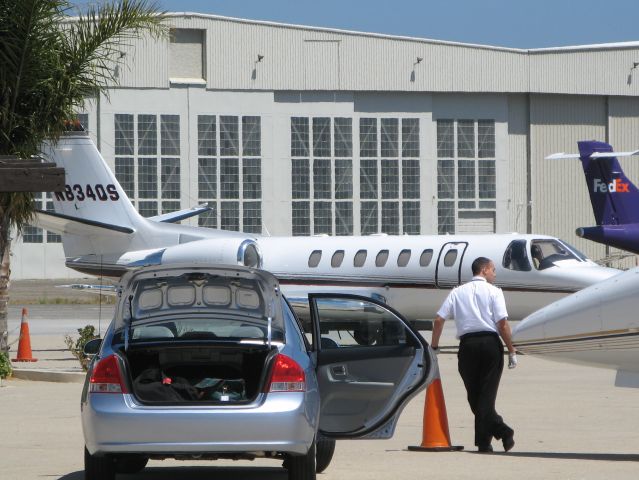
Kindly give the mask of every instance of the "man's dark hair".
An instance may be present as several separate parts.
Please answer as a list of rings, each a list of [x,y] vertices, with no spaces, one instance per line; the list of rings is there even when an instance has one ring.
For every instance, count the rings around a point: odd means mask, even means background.
[[[472,271],[473,275],[477,275],[481,273],[482,270],[486,267],[493,261],[488,258],[484,257],[478,257],[473,261],[472,266]]]

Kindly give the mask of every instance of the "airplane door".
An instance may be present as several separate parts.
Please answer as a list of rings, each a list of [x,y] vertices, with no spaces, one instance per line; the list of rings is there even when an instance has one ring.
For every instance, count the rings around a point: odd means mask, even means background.
[[[461,267],[463,259],[468,243],[466,242],[450,242],[443,245],[438,257],[436,272],[436,287],[441,288],[453,287],[461,284]]]

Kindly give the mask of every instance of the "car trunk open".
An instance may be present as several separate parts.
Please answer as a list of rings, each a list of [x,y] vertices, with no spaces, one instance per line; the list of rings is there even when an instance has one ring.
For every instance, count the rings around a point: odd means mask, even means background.
[[[127,369],[131,391],[140,402],[147,404],[171,404],[194,403],[239,404],[252,402],[263,389],[267,380],[271,360],[277,352],[277,348],[261,345],[244,345],[236,343],[222,345],[198,344],[177,345],[165,342],[154,344],[130,345],[127,351],[121,350],[121,355],[126,358]]]

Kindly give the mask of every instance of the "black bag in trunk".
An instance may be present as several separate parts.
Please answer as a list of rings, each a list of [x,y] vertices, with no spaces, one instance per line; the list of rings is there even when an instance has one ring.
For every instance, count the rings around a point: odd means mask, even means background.
[[[181,377],[167,377],[161,372],[159,368],[148,368],[135,378],[133,385],[135,394],[143,401],[156,402],[178,402],[198,400],[200,397],[198,390],[194,387],[185,379]]]

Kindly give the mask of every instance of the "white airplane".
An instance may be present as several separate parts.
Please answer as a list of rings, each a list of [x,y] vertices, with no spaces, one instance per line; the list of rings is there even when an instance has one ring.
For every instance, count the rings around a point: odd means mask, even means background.
[[[46,147],[44,154],[66,169],[66,189],[53,194],[54,212],[38,212],[35,225],[62,235],[67,267],[97,276],[119,277],[128,269],[140,266],[177,263],[238,264],[267,269],[278,278],[288,298],[295,304],[306,304],[308,292],[338,291],[372,296],[385,301],[411,319],[432,319],[450,288],[471,279],[471,261],[480,256],[491,258],[496,263],[498,284],[504,289],[511,319],[519,319],[550,302],[617,274],[618,270],[599,266],[562,240],[542,235],[504,234],[487,235],[355,236],[272,237],[169,223],[203,212],[206,208],[200,207],[145,219],[137,212],[86,132],[70,132],[55,145]]]
[[[549,305],[528,316],[513,329],[513,338],[518,351],[560,361],[609,368],[617,370],[615,385],[619,386],[639,388],[639,317],[637,313],[639,306],[639,268],[635,268],[619,275],[575,293]]]

